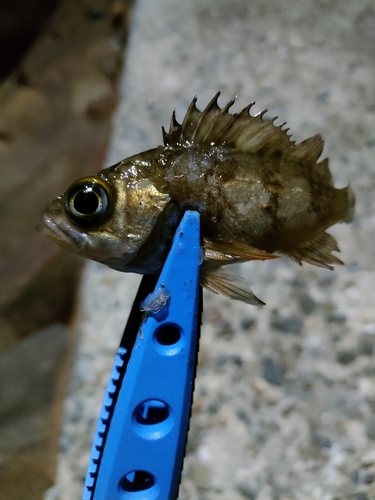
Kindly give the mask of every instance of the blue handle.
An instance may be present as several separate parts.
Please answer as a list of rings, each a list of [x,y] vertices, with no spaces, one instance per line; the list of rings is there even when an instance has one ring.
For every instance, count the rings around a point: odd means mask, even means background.
[[[199,291],[199,269],[201,257],[199,216],[198,212],[187,212],[175,234],[172,247],[154,291],[142,304],[147,313],[146,319],[140,328],[124,375],[122,371],[128,353],[126,348],[120,347],[116,357],[93,444],[92,452],[82,500],[173,500],[177,498],[187,434],[196,363]]]

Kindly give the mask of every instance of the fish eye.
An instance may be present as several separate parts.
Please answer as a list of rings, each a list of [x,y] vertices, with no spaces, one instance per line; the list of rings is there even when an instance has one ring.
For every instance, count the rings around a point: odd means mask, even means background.
[[[75,222],[86,225],[90,225],[99,223],[108,216],[110,205],[109,203],[110,193],[109,187],[104,182],[91,179],[83,179],[75,183],[69,188],[65,197],[65,206],[67,213],[71,219]]]

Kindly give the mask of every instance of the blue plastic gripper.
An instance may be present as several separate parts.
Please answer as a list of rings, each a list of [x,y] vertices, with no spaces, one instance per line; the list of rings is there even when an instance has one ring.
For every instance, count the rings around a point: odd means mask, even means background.
[[[141,307],[144,311],[143,321],[137,324],[137,335],[132,349],[123,341],[117,353],[103,404],[93,445],[82,500],[175,500],[177,496],[184,455],[194,381],[198,340],[197,334],[200,323],[199,313],[200,302],[199,269],[201,257],[199,213],[187,211],[175,234],[171,249],[154,291],[143,300]]]

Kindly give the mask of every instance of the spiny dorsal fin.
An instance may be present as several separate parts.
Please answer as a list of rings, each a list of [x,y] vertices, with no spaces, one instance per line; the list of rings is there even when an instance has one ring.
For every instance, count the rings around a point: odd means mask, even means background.
[[[182,125],[178,123],[173,112],[170,128],[168,133],[163,129],[163,140],[165,146],[174,147],[192,147],[196,145],[217,146],[222,145],[252,154],[261,153],[268,156],[278,154],[288,159],[309,161],[316,162],[321,154],[323,147],[323,142],[320,136],[316,135],[296,145],[290,138],[288,128],[284,129],[285,122],[278,126],[273,124],[277,117],[270,120],[262,120],[266,110],[254,116],[250,116],[250,110],[254,103],[249,104],[239,113],[232,114],[228,111],[235,101],[231,100],[223,109],[218,106],[219,91],[202,112],[196,107],[197,97],[193,99],[185,116]]]

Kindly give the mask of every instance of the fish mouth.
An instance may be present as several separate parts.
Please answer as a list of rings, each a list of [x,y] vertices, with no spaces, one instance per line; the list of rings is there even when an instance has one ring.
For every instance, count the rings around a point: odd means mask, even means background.
[[[37,229],[47,235],[47,236],[61,244],[62,243],[66,244],[70,246],[72,245],[72,241],[70,237],[61,229],[51,217],[46,214],[43,214],[41,223],[38,225]]]

